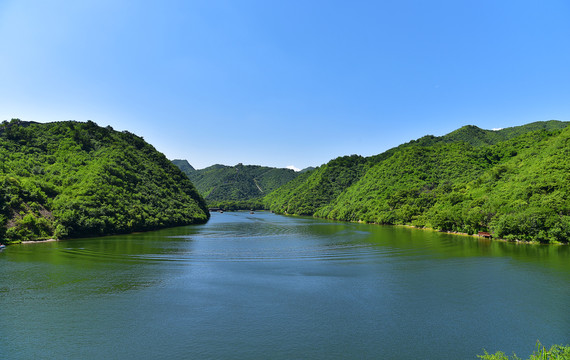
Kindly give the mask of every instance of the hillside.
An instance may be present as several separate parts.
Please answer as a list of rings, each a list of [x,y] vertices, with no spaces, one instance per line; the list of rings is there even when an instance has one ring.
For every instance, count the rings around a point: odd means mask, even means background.
[[[523,135],[529,132],[540,130],[553,130],[565,128],[569,123],[553,120],[549,121],[535,122],[524,125],[496,130],[484,130],[472,125],[467,125],[444,136],[443,139],[446,142],[452,142],[463,141],[475,146],[487,145],[491,145],[514,138],[518,136]]]
[[[471,233],[488,230],[498,237],[515,240],[550,242],[567,242],[570,237],[570,141],[570,130],[564,122],[549,121],[495,131],[483,130],[473,126],[464,127],[442,137],[427,136],[368,159],[360,177],[347,186],[337,195],[332,194],[329,203],[315,203],[314,196],[301,195],[305,189],[331,186],[335,182],[330,178],[319,176],[319,168],[311,173],[292,191],[287,186],[279,189],[265,198],[270,208],[279,213],[312,215],[331,219],[389,224],[407,224],[441,230]],[[344,170],[356,174],[353,163]]]
[[[187,160],[172,160],[172,163],[177,166],[180,170],[186,174],[196,171],[188,162]]]
[[[313,215],[317,209],[328,204],[338,196],[347,188],[364,174],[366,167],[366,159],[361,156],[355,155],[337,158],[311,171],[303,173],[296,179],[285,185],[274,192],[266,196],[264,200],[267,206],[273,211],[280,213],[302,215]]]
[[[123,233],[205,222],[209,217],[205,202],[185,175],[164,156],[141,138],[128,132],[118,132],[109,127],[103,128],[90,121],[86,123],[70,121],[41,124],[14,120],[0,124],[0,220],[0,241],[7,243],[31,240],[88,236],[97,236],[115,233]]]
[[[199,193],[203,195],[206,200],[209,204],[224,202],[248,201],[254,199],[259,199],[267,194],[297,177],[299,174],[290,169],[275,168],[253,165],[247,165],[239,164],[235,166],[214,165],[201,170],[194,170],[186,160],[173,160],[173,163],[178,166],[188,177],[194,184]]]

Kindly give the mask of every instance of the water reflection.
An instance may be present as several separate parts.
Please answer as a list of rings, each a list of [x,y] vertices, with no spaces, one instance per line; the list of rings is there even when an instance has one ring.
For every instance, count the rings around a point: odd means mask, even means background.
[[[569,247],[514,244],[405,228],[343,223],[258,212],[214,214],[207,224],[129,235],[14,246],[0,253],[0,319],[0,350],[9,349],[15,358],[96,358],[101,358],[100,348],[114,348],[109,358],[402,358],[472,358],[483,349],[529,354],[537,337],[544,343],[568,341],[570,321],[566,315],[570,277]]]

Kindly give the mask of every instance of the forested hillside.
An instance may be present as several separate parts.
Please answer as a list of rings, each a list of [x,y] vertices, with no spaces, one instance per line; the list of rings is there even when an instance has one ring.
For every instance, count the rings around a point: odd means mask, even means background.
[[[476,146],[487,145],[491,145],[514,138],[518,136],[523,135],[529,132],[540,130],[553,130],[565,128],[568,124],[567,122],[551,120],[549,121],[535,122],[524,125],[496,130],[484,130],[472,125],[465,126],[442,137],[443,142],[452,142],[463,141]]]
[[[299,174],[290,169],[276,168],[253,165],[247,165],[239,164],[235,166],[214,165],[200,170],[196,170],[185,160],[173,160],[173,163],[178,166],[190,179],[209,204],[212,205],[234,203],[242,203],[247,207],[252,204],[251,200],[260,199],[267,194],[297,177]]]
[[[272,210],[278,213],[282,213],[302,215],[313,215],[317,209],[328,204],[338,196],[355,181],[359,179],[364,173],[366,168],[366,159],[361,156],[355,155],[337,158],[324,165],[314,170],[302,174],[296,179],[285,185],[274,192],[266,196],[264,200],[267,206]]]
[[[187,160],[172,160],[173,164],[177,166],[180,170],[186,174],[192,173],[192,172],[196,171],[188,162]]]
[[[427,136],[369,158],[364,162],[349,162],[344,170],[358,178],[336,194],[329,192],[331,200],[321,202],[315,201],[316,196],[302,189],[329,187],[337,183],[334,177],[319,176],[334,160],[295,183],[289,184],[266,197],[266,203],[274,212],[309,215],[333,219],[388,224],[407,224],[441,230],[471,233],[488,230],[496,237],[514,240],[549,242],[568,242],[570,236],[570,130],[565,122],[549,121],[495,131],[483,130],[473,126],[464,127],[442,137]]]
[[[185,175],[164,156],[141,138],[128,132],[118,132],[109,127],[103,128],[90,121],[85,123],[71,121],[42,124],[14,120],[0,124],[0,233],[0,241],[6,243],[40,239],[104,235],[114,233],[125,233],[195,223],[205,222],[209,217],[205,202]]]

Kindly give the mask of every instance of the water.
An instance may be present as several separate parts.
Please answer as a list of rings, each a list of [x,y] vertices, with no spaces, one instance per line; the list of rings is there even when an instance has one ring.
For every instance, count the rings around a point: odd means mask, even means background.
[[[484,349],[528,357],[537,339],[545,346],[570,343],[570,250],[568,246],[520,245],[397,227],[341,223],[260,213],[215,213],[207,224],[130,235],[11,246],[0,253],[0,359],[362,359],[475,359]]]

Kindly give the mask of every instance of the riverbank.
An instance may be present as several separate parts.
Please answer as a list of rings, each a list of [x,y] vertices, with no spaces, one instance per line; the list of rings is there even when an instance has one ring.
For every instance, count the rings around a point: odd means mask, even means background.
[[[494,236],[488,237],[483,236],[476,234],[470,234],[461,232],[451,231],[443,231],[431,228],[425,227],[419,227],[411,225],[401,224],[388,226],[398,226],[410,228],[414,229],[430,231],[449,234],[476,238],[477,239],[487,241],[498,241],[517,244],[538,245],[570,245],[567,243],[558,242],[550,243],[543,243],[536,241],[511,240],[495,237]],[[370,223],[376,225],[380,225],[382,224]]]
[[[39,240],[33,240],[23,241],[18,244],[31,244],[38,243],[55,242],[60,240],[56,239],[50,238],[51,239]]]
[[[498,241],[519,244],[542,245],[570,245],[570,243],[557,242],[543,243],[536,241],[510,240],[496,237],[492,236],[488,237],[482,236],[478,234],[470,234],[461,232],[453,231],[443,231],[427,227],[419,227],[411,225],[405,224],[385,224],[391,226],[398,226],[416,229],[421,230],[432,231],[441,233],[445,233],[453,235],[465,236],[472,237],[476,238],[480,240],[493,241]],[[354,222],[362,224],[382,225],[384,224],[375,223],[371,222],[371,223],[359,220],[360,221],[347,221],[350,222]],[[333,220],[336,221],[343,221],[341,220]],[[327,220],[332,220],[330,219],[324,219]]]
[[[470,234],[461,232],[451,231],[443,231],[431,228],[423,227],[418,227],[411,225],[389,225],[392,226],[399,226],[421,230],[432,231],[436,232],[462,236],[472,237],[476,238],[480,240],[491,241],[498,241],[512,243],[516,244],[539,245],[570,245],[567,243],[558,242],[550,243],[543,243],[536,241],[511,240],[495,237],[486,237],[476,234]],[[378,223],[373,225],[379,225]]]

